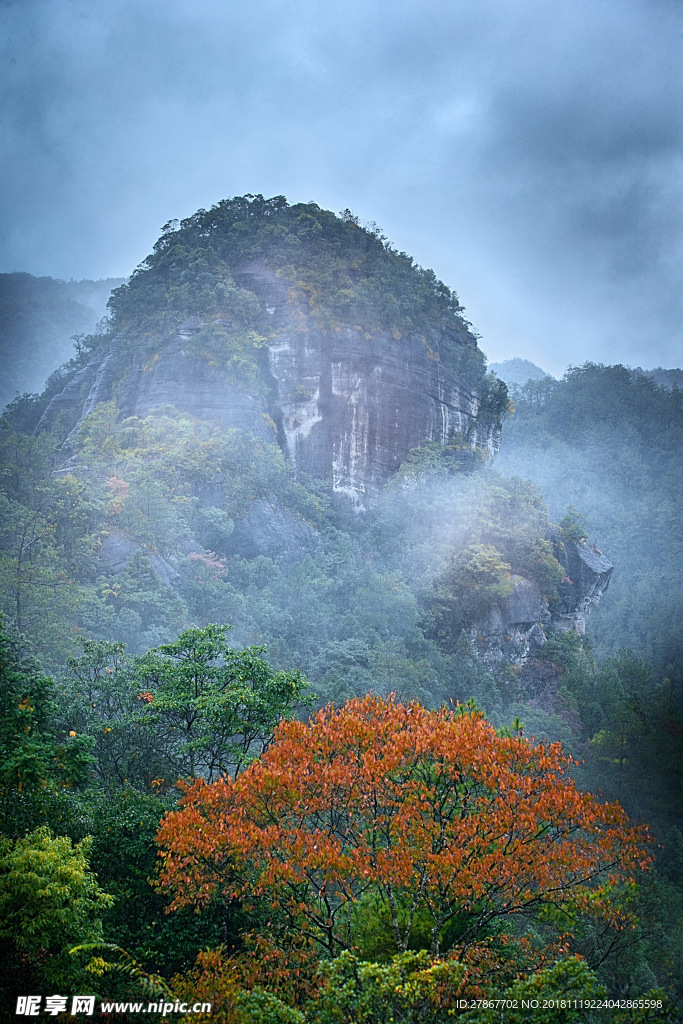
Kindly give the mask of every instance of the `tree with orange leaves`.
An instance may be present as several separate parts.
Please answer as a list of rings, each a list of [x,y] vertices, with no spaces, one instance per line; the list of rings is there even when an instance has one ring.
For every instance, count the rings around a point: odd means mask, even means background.
[[[359,905],[373,897],[386,910],[397,953],[408,950],[416,920],[428,918],[430,955],[438,956],[448,928],[452,950],[462,956],[502,918],[534,914],[549,907],[575,911],[594,907],[612,886],[648,863],[644,831],[631,825],[621,808],[578,790],[568,774],[572,764],[559,744],[537,745],[519,735],[499,735],[474,708],[432,711],[371,695],[320,711],[308,722],[282,722],[272,747],[236,779],[224,777],[209,785],[200,779],[187,789],[180,808],[163,819],[158,837],[162,860],[160,886],[174,894],[173,907],[200,905],[218,897],[264,897],[289,916],[290,923],[322,945],[330,956],[354,945]]]

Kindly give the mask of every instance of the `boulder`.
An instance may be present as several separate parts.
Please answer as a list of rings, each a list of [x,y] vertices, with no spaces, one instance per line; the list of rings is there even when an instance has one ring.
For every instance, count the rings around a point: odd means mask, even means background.
[[[554,617],[555,624],[561,629],[573,629],[584,636],[586,628],[586,621],[593,608],[597,606],[608,587],[613,570],[613,565],[598,549],[584,542],[565,542],[558,531],[552,536],[554,554],[565,570],[565,576],[558,588],[562,604],[560,609]]]
[[[172,565],[157,553],[147,551],[143,546],[124,531],[112,528],[102,542],[99,553],[100,560],[105,568],[110,572],[117,574],[123,571],[131,559],[137,552],[141,552],[148,560],[152,570],[162,584],[166,586],[175,586],[180,580],[179,574]]]
[[[252,502],[247,516],[242,520],[235,523],[234,529],[228,540],[228,553],[245,558],[252,558],[262,555],[270,558],[279,564],[288,565],[315,551],[318,547],[319,539],[317,531],[276,499],[261,498]]]
[[[494,602],[483,616],[473,624],[470,630],[471,643],[481,662],[490,670],[494,670],[504,661],[520,665],[539,650],[547,642],[543,626],[551,620],[549,608],[537,585],[523,577],[514,574],[512,578],[514,590],[511,594]]]

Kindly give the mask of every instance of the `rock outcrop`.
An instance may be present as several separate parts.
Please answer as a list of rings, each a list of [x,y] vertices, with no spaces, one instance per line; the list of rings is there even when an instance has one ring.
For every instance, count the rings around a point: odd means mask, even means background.
[[[436,440],[447,446],[459,434],[474,447],[497,450],[499,425],[481,414],[482,396],[471,390],[434,358],[434,350],[416,333],[395,338],[388,332],[377,332],[368,338],[361,329],[349,325],[325,332],[307,321],[303,308],[277,289],[277,277],[265,268],[252,268],[248,280],[257,288],[277,326],[270,346],[268,371],[273,383],[271,414],[278,427],[280,443],[295,469],[330,481],[334,491],[347,494],[353,503],[363,508],[392,475],[411,449],[425,439]],[[470,342],[463,336],[458,342],[465,348]]]
[[[458,452],[460,469],[497,451],[506,396],[504,385],[486,376],[484,359],[456,294],[351,216],[339,218],[311,204],[290,207],[282,197],[245,196],[226,201],[166,229],[151,254],[110,300],[112,336],[103,337],[94,357],[79,371],[72,370],[61,392],[53,395],[36,429],[61,433],[65,468],[78,470],[80,426],[103,403],[114,403],[119,422],[132,417],[190,416],[218,430],[197,429],[212,436],[238,428],[251,435],[243,449],[251,452],[234,472],[248,474],[247,461],[257,449],[281,469],[280,455],[260,442],[278,445],[297,478],[323,480],[332,493],[346,497],[357,512],[368,509],[411,450],[430,440]],[[214,544],[221,556],[268,557],[285,566],[317,548],[319,536],[295,509],[302,507],[272,481],[250,486],[230,512],[231,530],[215,542],[194,523],[186,532],[191,542]],[[217,471],[214,479],[193,480],[186,485],[197,510],[228,508],[231,471]],[[147,550],[122,530],[113,529],[102,545],[101,560],[114,573]],[[164,584],[175,584],[174,554],[165,545],[162,556],[150,547],[149,565]],[[192,555],[210,557],[201,546]]]
[[[565,570],[565,577],[558,587],[560,603],[551,609],[535,584],[520,576],[513,576],[514,592],[490,605],[485,614],[470,629],[471,644],[480,661],[491,671],[495,671],[505,662],[521,668],[540,651],[546,642],[548,628],[576,631],[581,637],[585,634],[587,617],[601,599],[609,584],[613,566],[599,551],[585,543],[565,542],[558,531],[553,531],[551,538],[555,556]]]
[[[99,557],[104,568],[110,572],[117,574],[121,572],[129,565],[131,560],[138,554],[147,559],[151,570],[159,581],[166,586],[174,586],[180,581],[180,575],[170,563],[156,552],[150,551],[124,531],[117,529],[110,529],[100,546]]]
[[[609,584],[613,566],[601,552],[586,543],[564,543],[556,534],[553,538],[555,556],[565,569],[565,577],[558,587],[562,604],[560,609],[553,617],[558,628],[575,630],[581,635],[585,634],[587,617],[600,601]]]
[[[316,551],[319,545],[319,534],[309,524],[294,514],[276,499],[257,499],[252,502],[247,516],[236,524],[227,544],[227,553],[249,559],[262,555],[270,558],[280,565],[289,565]]]

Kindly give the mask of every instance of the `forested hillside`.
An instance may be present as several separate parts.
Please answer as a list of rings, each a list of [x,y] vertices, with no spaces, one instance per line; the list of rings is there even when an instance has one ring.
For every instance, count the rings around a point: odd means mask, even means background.
[[[106,305],[112,290],[125,282],[120,278],[93,281],[87,280],[67,282],[46,277],[37,278],[25,273],[0,274],[0,361],[3,370],[0,388],[0,409],[18,394],[42,391],[50,374],[73,355],[75,346],[95,330],[96,325],[106,314]]]
[[[513,391],[516,413],[507,422],[497,467],[501,472],[524,475],[539,487],[554,519],[560,517],[570,504],[581,510],[588,535],[606,551],[615,566],[609,601],[603,602],[589,623],[596,651],[602,657],[629,646],[661,673],[680,660],[683,651],[680,625],[683,620],[680,513],[683,496],[681,453],[683,442],[682,391],[661,387],[644,374],[623,367],[588,364],[568,370],[562,381],[533,381]]]
[[[214,1012],[181,1018],[240,1024],[309,1024],[499,1020],[503,998],[508,1020],[668,1021],[682,992],[681,668],[675,628],[680,395],[619,367],[580,367],[558,382],[536,381],[509,412],[504,386],[490,375],[455,294],[351,215],[244,196],[166,228],[153,253],[111,301],[111,318],[51,380],[45,393],[13,401],[0,421],[0,564],[3,614],[0,791],[0,983],[7,1002],[23,991],[90,991],[102,999],[142,999],[161,1020],[163,1002],[210,1001]],[[420,371],[402,408],[406,364]],[[597,1008],[607,998],[623,1000],[617,1013]],[[492,465],[503,420],[503,448]]]
[[[520,386],[526,384],[529,380],[538,379],[549,376],[545,371],[529,360],[516,357],[499,362],[489,363],[489,370],[494,372],[509,386]]]

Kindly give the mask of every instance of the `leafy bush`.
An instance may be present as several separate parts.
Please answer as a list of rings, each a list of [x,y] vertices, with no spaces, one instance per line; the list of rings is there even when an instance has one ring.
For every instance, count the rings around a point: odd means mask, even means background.
[[[85,980],[78,962],[69,956],[69,950],[78,944],[99,941],[102,936],[101,915],[114,899],[101,890],[94,874],[89,871],[88,856],[92,842],[88,839],[74,846],[69,838],[62,836],[54,837],[48,827],[40,827],[11,846],[5,842],[0,854],[0,943],[4,948],[5,969],[12,965],[20,978],[23,962],[45,986],[68,990]]]

